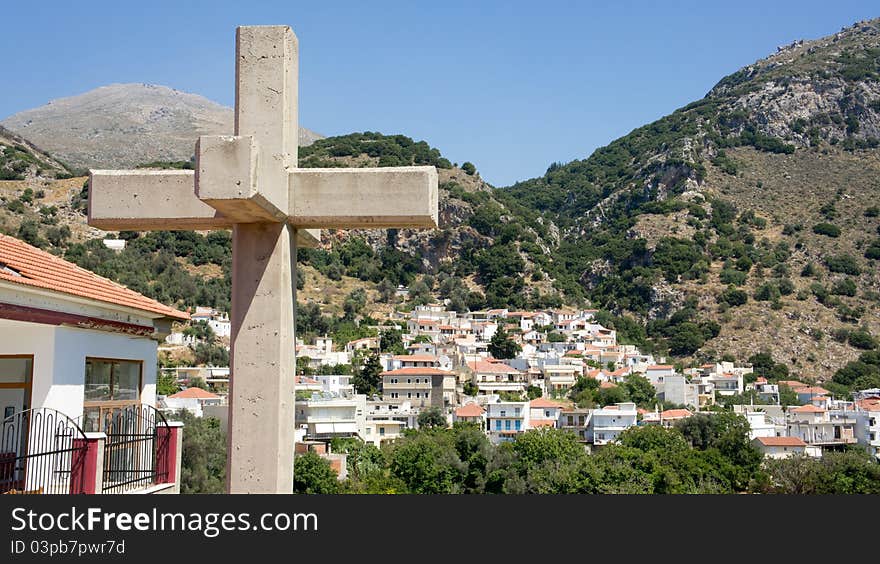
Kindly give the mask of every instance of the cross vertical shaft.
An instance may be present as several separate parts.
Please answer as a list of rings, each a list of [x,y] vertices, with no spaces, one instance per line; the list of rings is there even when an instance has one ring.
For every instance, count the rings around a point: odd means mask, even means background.
[[[231,376],[227,485],[229,493],[293,493],[295,339],[294,328],[295,286],[292,272],[295,267],[296,247],[293,228],[285,222],[275,223],[239,223],[233,229]],[[291,29],[285,26],[238,27],[236,38],[236,137],[252,136],[259,150],[255,171],[262,207],[275,206],[286,221],[288,193],[287,167],[296,164],[297,140],[296,99],[296,39]]]
[[[231,373],[227,483],[229,493],[293,493],[294,402],[294,326],[295,284],[291,272],[296,259],[296,246],[291,226],[283,223],[235,224],[233,231],[232,298]]]

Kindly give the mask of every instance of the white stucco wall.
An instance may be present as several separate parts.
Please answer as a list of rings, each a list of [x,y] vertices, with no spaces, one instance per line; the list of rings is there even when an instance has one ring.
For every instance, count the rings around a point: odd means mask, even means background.
[[[157,358],[157,342],[147,338],[107,332],[6,320],[0,320],[0,355],[29,354],[34,355],[31,404],[32,408],[46,407],[55,409],[73,418],[81,417],[84,395],[85,357],[95,357],[143,361],[141,401],[155,406]]]

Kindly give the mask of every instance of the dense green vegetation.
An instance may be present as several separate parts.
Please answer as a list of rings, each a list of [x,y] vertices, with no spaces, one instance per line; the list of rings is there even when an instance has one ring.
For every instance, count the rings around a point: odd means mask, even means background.
[[[770,493],[880,493],[880,464],[860,450],[832,453],[817,461],[797,458],[766,462],[748,440],[748,425],[742,416],[727,414],[693,416],[669,430],[658,426],[632,427],[622,435],[620,441],[589,455],[571,432],[554,429],[531,430],[517,436],[513,442],[493,446],[475,425],[458,423],[451,428],[434,427],[405,433],[404,437],[379,449],[354,439],[333,441],[333,451],[348,453],[349,478],[337,485],[341,493],[421,493],[436,494],[465,493],[556,493],[728,493],[741,492]],[[301,477],[297,491],[336,491],[327,479],[328,462],[323,470]],[[811,478],[805,484],[792,479],[806,464]],[[316,483],[307,483],[313,474]]]

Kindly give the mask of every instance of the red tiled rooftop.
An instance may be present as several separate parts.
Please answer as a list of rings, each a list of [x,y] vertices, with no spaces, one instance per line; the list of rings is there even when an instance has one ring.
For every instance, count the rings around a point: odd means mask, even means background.
[[[539,408],[560,408],[564,406],[561,403],[541,397],[530,401],[530,407]]]
[[[791,446],[795,447],[800,446],[806,446],[806,443],[801,439],[797,437],[759,437],[755,439],[765,446]]]
[[[791,412],[796,413],[824,413],[826,410],[809,404],[791,409]]]
[[[400,376],[413,375],[425,376],[432,375],[451,375],[451,372],[446,371],[431,367],[407,367],[389,371],[384,371],[379,374],[382,376],[393,376],[402,375]]]
[[[674,369],[673,365],[652,365],[647,367],[647,370],[665,370]]]
[[[482,373],[498,373],[502,374],[515,373],[519,372],[518,370],[500,362],[484,361],[477,361],[473,362],[469,362],[468,365],[471,370]]]
[[[486,412],[482,407],[475,403],[470,403],[455,410],[455,415],[458,417],[478,417],[484,414]]]
[[[29,245],[12,237],[0,234],[0,263],[21,275],[19,276],[0,268],[0,281],[9,282],[139,310],[181,320],[190,319],[188,314],[169,307],[80,267],[72,263]]]
[[[177,399],[219,399],[219,396],[210,392],[197,387],[191,387],[167,397]]]
[[[880,412],[880,398],[868,398],[861,400],[857,401],[856,404],[862,409],[869,411],[876,411]]]
[[[664,411],[660,413],[661,418],[666,419],[678,419],[690,417],[693,415],[689,410],[685,409],[670,409]]]
[[[556,421],[552,419],[532,419],[529,423],[531,428],[548,427],[555,427]]]
[[[617,385],[611,382],[605,381],[604,381],[600,383],[599,387],[602,388],[613,388],[617,387]]]

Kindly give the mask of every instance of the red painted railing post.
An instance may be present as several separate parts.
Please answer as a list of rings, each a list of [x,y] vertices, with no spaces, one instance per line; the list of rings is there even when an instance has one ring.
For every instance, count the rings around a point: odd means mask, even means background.
[[[85,438],[79,438],[73,439],[73,451],[71,455],[71,469],[69,494],[91,494],[102,493],[103,479],[104,446],[106,434],[98,432],[85,433]]]
[[[183,422],[172,422],[156,425],[157,446],[155,484],[179,483],[181,464]]]

